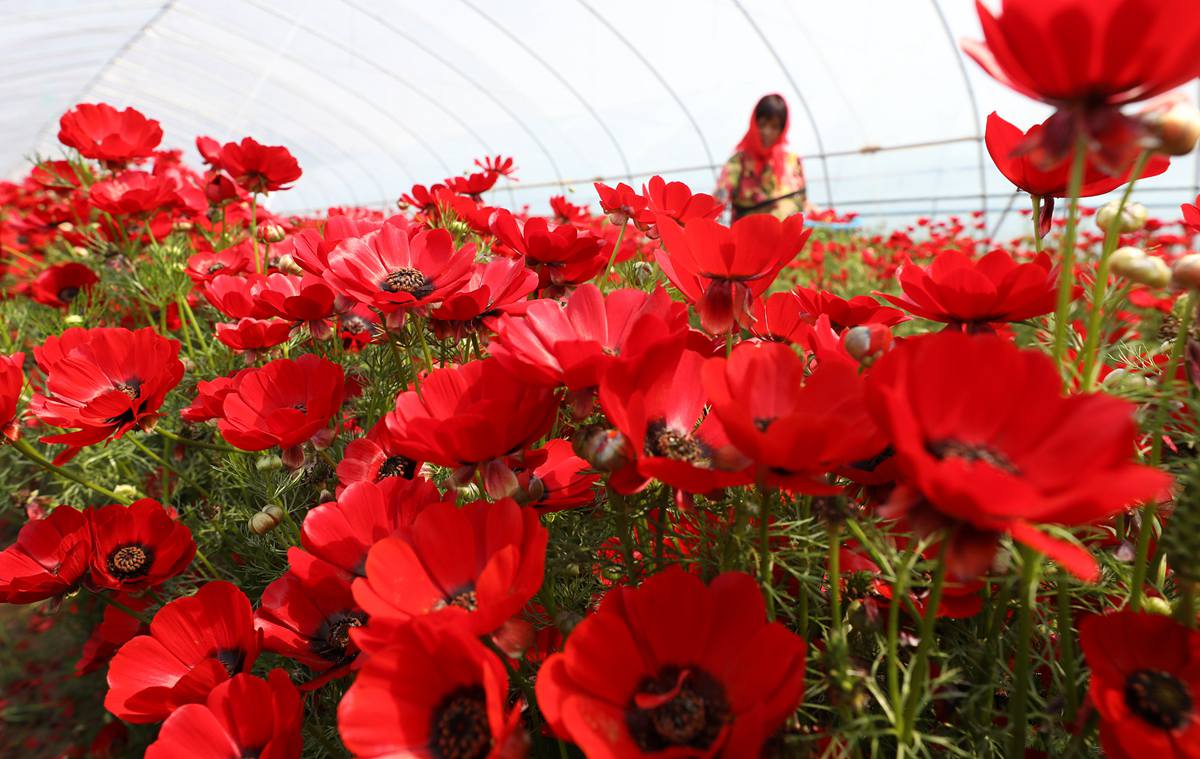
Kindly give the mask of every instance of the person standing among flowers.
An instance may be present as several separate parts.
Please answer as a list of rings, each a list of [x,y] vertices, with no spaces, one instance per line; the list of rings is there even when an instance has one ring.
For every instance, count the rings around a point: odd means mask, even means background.
[[[808,209],[804,172],[799,156],[787,150],[788,110],[786,102],[780,94],[768,94],[760,99],[754,108],[748,129],[737,146],[737,152],[726,162],[720,174],[715,197],[731,210],[731,222],[751,213],[770,213],[781,219]]]

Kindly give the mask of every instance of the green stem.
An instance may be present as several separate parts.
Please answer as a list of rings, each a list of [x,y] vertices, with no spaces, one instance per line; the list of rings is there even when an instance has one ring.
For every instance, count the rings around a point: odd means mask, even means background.
[[[1035,252],[1041,253],[1043,249],[1043,241],[1040,228],[1040,218],[1042,199],[1040,195],[1031,195],[1032,206],[1033,238]]]
[[[149,458],[169,472],[173,473],[184,482],[196,490],[205,500],[212,501],[211,494],[188,475],[168,464],[165,460],[139,440],[133,434],[125,436],[129,441]]]
[[[626,498],[609,485],[608,489],[608,500],[616,518],[624,561],[626,574],[631,586],[637,586],[637,578],[635,573],[636,565],[633,548],[633,542],[631,526]]]
[[[1196,582],[1178,577],[1179,594],[1175,611],[1175,619],[1182,625],[1193,630],[1197,628],[1196,593]]]
[[[92,482],[81,475],[56,465],[43,456],[23,438],[19,438],[12,443],[14,449],[49,472],[83,486],[109,499],[114,503],[128,503],[127,499],[121,497],[111,490]]]
[[[1027,731],[1027,710],[1031,668],[1030,647],[1033,631],[1033,614],[1036,603],[1036,596],[1043,556],[1029,548],[1021,546],[1022,567],[1019,589],[1019,603],[1017,641],[1014,663],[1014,681],[1009,708],[1010,739],[1008,757],[1025,757]]]
[[[153,433],[158,434],[171,441],[191,447],[193,447],[226,453],[232,453],[238,450],[228,445],[211,443],[206,442],[183,437],[161,427],[156,427]]]
[[[887,682],[890,700],[898,734],[903,733],[904,707],[899,676],[899,623],[902,600],[907,595],[907,585],[916,557],[915,545],[910,543],[897,570],[890,601],[887,624],[886,657]]]
[[[775,617],[774,596],[772,592],[772,574],[773,556],[770,546],[770,530],[771,494],[769,486],[760,482],[759,487],[760,498],[759,517],[759,574],[763,589],[763,593],[767,608],[767,615],[768,621],[774,621]]]
[[[1070,759],[1078,754],[1097,725],[1099,720],[1099,712],[1093,709],[1090,712],[1085,723],[1072,737],[1063,754],[1064,759]]]
[[[423,321],[413,320],[413,328],[418,338],[419,343],[421,347],[425,365],[427,371],[433,371],[433,361],[431,351],[425,336],[425,325]]]
[[[1069,587],[1070,575],[1065,569],[1058,567],[1057,579],[1059,657],[1063,671],[1063,688],[1065,699],[1065,722],[1074,722],[1078,709],[1077,676],[1075,646],[1075,633],[1073,625]]]
[[[620,229],[611,255],[601,276],[599,282],[602,289],[607,282],[609,273],[614,263],[620,249],[628,222],[627,217]]]
[[[941,536],[939,550],[923,617],[917,651],[910,669],[909,688],[905,701],[900,742],[905,745],[911,743],[915,726],[920,695],[926,685],[928,666],[928,660],[932,646],[936,616],[942,594],[946,569],[946,556],[951,537],[945,534]]]
[[[1071,303],[1075,280],[1074,263],[1077,232],[1079,199],[1087,156],[1086,137],[1082,135],[1076,141],[1069,178],[1068,191],[1070,197],[1067,224],[1062,246],[1059,265],[1059,286],[1055,315],[1053,355],[1056,363],[1061,368],[1067,345],[1067,331],[1070,320]]]
[[[810,610],[810,603],[808,587],[808,583],[801,583],[799,593],[798,626],[797,630],[802,639],[807,642],[808,638]],[[801,497],[800,512],[800,519],[806,526],[811,516],[812,495],[805,495]],[[807,574],[809,568],[806,551],[800,569]]]
[[[266,274],[266,251],[260,260],[257,245],[257,230],[256,193],[252,193],[250,199],[250,236],[252,244],[252,254],[255,266],[259,274]]]
[[[96,593],[94,596],[104,603],[113,607],[148,626],[151,622],[151,618],[146,616],[143,612],[136,611],[129,607],[117,601],[105,593]]]

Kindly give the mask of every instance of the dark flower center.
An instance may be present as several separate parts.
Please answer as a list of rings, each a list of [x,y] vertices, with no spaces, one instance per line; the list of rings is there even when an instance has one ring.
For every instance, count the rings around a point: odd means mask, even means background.
[[[462,686],[447,694],[433,710],[430,737],[430,752],[438,759],[482,759],[489,754],[492,742],[487,716],[486,698],[482,685]]]
[[[350,644],[350,629],[363,626],[367,615],[360,611],[342,611],[329,616],[322,624],[315,634],[311,644],[312,650],[321,657],[339,664],[347,660],[346,650]]]
[[[214,262],[209,265],[206,270],[206,273],[211,274],[220,271],[225,268],[225,264],[218,262]]]
[[[416,462],[406,457],[398,455],[394,455],[387,458],[382,464],[379,469],[377,480],[384,479],[390,477],[399,477],[410,480],[414,477],[416,470]]]
[[[646,431],[645,448],[647,454],[687,462],[695,466],[706,468],[712,467],[711,452],[708,447],[688,434],[679,432],[668,427],[664,421],[658,420],[649,424]]]
[[[391,293],[402,292],[408,293],[419,299],[428,295],[434,290],[432,281],[416,268],[404,268],[389,273],[380,284],[381,289]]]
[[[107,567],[110,574],[120,580],[128,580],[142,577],[148,574],[152,564],[154,552],[152,548],[135,543],[117,546],[109,554],[107,558]]]
[[[57,298],[64,303],[68,303],[74,300],[78,295],[81,289],[77,287],[66,287],[57,292]]]
[[[138,398],[141,388],[141,380],[137,378],[132,378],[124,382],[114,384],[113,388],[121,392],[131,398]]]
[[[218,660],[225,668],[229,676],[232,677],[241,672],[244,666],[246,652],[237,648],[215,650],[210,656]]]
[[[435,611],[450,607],[457,607],[465,610],[469,612],[475,612],[478,608],[476,592],[473,588],[468,588],[437,602],[434,608]]]
[[[1193,701],[1186,685],[1174,675],[1160,670],[1140,669],[1129,675],[1125,682],[1124,695],[1126,704],[1131,711],[1146,722],[1157,728],[1164,730],[1178,729],[1190,721],[1193,707]]]
[[[306,403],[302,402],[297,402],[290,407],[303,413],[307,413],[307,407]]]
[[[635,695],[626,708],[626,722],[632,739],[639,748],[647,753],[661,751],[671,747],[684,746],[702,751],[710,748],[732,718],[732,713],[722,684],[705,671],[689,668],[683,669],[672,665],[661,670],[658,676],[645,678],[639,683]]]
[[[982,462],[1011,474],[1019,474],[1017,467],[1003,454],[984,445],[968,443],[950,438],[928,442],[926,448],[929,453],[939,459],[956,458],[969,462]]]

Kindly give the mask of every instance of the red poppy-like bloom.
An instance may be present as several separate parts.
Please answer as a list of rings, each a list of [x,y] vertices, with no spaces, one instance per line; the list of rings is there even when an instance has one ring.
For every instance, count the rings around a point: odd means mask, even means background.
[[[591,471],[588,462],[573,453],[571,442],[556,438],[548,442],[545,448],[530,455],[531,460],[543,454],[545,459],[539,463],[517,464],[512,467],[519,483],[517,498],[519,503],[533,507],[543,514],[593,503],[595,499],[593,489],[600,478],[599,474]]]
[[[371,548],[366,561],[366,577],[353,582],[354,597],[370,617],[367,625],[352,634],[363,648],[373,652],[386,647],[397,627],[432,613],[479,636],[492,632],[521,610],[542,585],[548,533],[535,510],[517,505],[511,498],[492,503],[477,501],[461,507],[446,502],[428,506],[394,536],[380,540]]]
[[[807,377],[804,362],[791,347],[780,343],[746,343],[734,350],[729,358],[711,358],[704,367],[704,387],[712,401],[713,410],[734,445],[757,465],[763,478],[797,492],[836,493],[838,488],[829,484],[824,475],[839,468],[876,455],[886,446],[863,401],[863,381],[854,365],[843,362],[823,362]]]
[[[938,254],[927,268],[909,263],[897,275],[904,295],[876,293],[895,305],[919,317],[975,330],[995,322],[1017,322],[1055,311],[1059,273],[1047,253],[1039,254],[1032,262],[1018,263],[1007,250],[996,249],[976,261],[958,250],[947,250]]]
[[[539,274],[539,288],[580,284],[596,276],[607,263],[602,253],[602,240],[588,232],[582,232],[572,224],[552,225],[543,218],[532,218],[522,222],[507,210],[498,209],[492,219],[489,227],[503,245],[515,252],[525,256],[527,265]]]
[[[610,221],[617,226],[622,225],[644,213],[647,205],[647,199],[643,196],[636,193],[630,185],[620,182],[615,189],[599,182],[595,182],[594,187],[599,197],[601,208],[608,216]]]
[[[79,151],[84,157],[103,161],[112,165],[122,165],[126,162],[151,156],[164,135],[158,121],[146,118],[143,114],[131,107],[120,111],[105,103],[93,104],[80,104],[65,113],[60,119],[59,141]]]
[[[466,177],[458,176],[445,179],[443,184],[455,193],[470,196],[475,199],[492,188],[501,175],[497,172],[486,170],[482,172],[473,173]]]
[[[243,375],[255,370],[247,368],[225,377],[220,377],[207,381],[203,380],[197,383],[197,396],[189,406],[181,410],[180,415],[183,420],[189,423],[198,423],[221,417],[223,413],[223,404],[225,396],[229,394]]]
[[[279,318],[296,322],[315,323],[327,318],[334,313],[334,293],[323,279],[310,273],[300,276],[272,273],[267,276],[255,293],[260,308]]]
[[[264,318],[272,315],[259,301],[259,294],[265,285],[265,277],[258,274],[239,275],[227,274],[218,274],[201,288],[201,292],[211,305],[224,315],[232,319],[250,318]]]
[[[628,494],[641,490],[652,477],[686,492],[700,493],[753,481],[745,469],[749,462],[734,448],[716,415],[705,413],[708,398],[699,380],[705,359],[699,353],[684,349],[685,340],[681,337],[662,342],[635,356],[612,364],[601,381],[599,399],[605,414],[620,435],[610,485],[619,492]]]
[[[156,422],[159,409],[166,395],[182,378],[184,367],[178,356],[180,342],[159,335],[150,327],[135,331],[114,327],[85,329],[76,327],[46,339],[34,352],[38,365],[46,376],[45,391],[33,395],[29,405],[30,411],[44,423],[65,428],[80,428],[74,432],[43,437],[42,442],[68,444],[69,448],[55,460],[60,462],[73,456],[80,448],[111,437],[118,438],[134,427],[148,428]]]
[[[11,355],[0,355],[0,433],[9,440],[15,441],[19,434],[19,426],[17,411],[25,381],[23,365],[25,357],[24,352],[18,352]]]
[[[742,573],[722,573],[708,585],[674,565],[635,588],[618,588],[607,593],[598,610],[581,621],[567,641],[565,651],[551,656],[541,668],[536,685],[537,701],[554,733],[577,744],[589,758],[612,759],[651,756],[757,757],[765,740],[791,715],[804,694],[805,642],[777,622],[768,622],[760,590],[752,577]]]
[[[459,469],[460,481],[467,481],[477,467],[527,448],[548,432],[557,411],[557,400],[550,388],[532,385],[515,376],[495,359],[485,359],[460,366],[436,369],[422,380],[420,392],[412,390],[400,394],[396,400],[395,409],[384,418],[387,429],[395,443],[395,451],[411,459]]]
[[[845,299],[825,290],[820,290],[804,287],[797,287],[794,291],[805,319],[811,324],[815,324],[821,315],[828,315],[831,329],[839,333],[848,328],[862,325],[877,324],[893,326],[908,319],[903,312],[881,304],[869,295],[860,295]]]
[[[59,506],[43,519],[29,521],[19,531],[16,542],[0,553],[0,602],[18,604],[32,603],[64,594],[75,588],[87,572],[91,548],[90,534],[84,514],[68,506]]]
[[[226,582],[217,581],[204,584],[195,595],[174,600],[160,609],[151,622],[149,635],[137,636],[124,645],[113,658],[107,675],[108,689],[104,706],[117,717],[132,723],[160,722],[184,704],[204,702],[216,685],[252,667],[260,648],[260,635],[254,628],[250,602],[236,586]]]
[[[263,632],[263,649],[289,657],[321,673],[331,669],[333,677],[346,672],[359,650],[351,640],[349,631],[365,623],[366,615],[358,606],[351,593],[352,575],[293,546],[288,552],[289,570],[265,589],[256,616],[256,626]]]
[[[1200,232],[1200,195],[1196,200],[1195,204],[1181,204],[1181,209],[1184,225],[1193,232]]]
[[[284,186],[299,179],[302,173],[297,161],[286,147],[263,145],[247,136],[239,143],[231,142],[224,145],[220,152],[220,165],[240,187],[251,193],[264,193],[288,188]]]
[[[440,301],[450,293],[457,291],[470,276],[476,248],[469,244],[457,249],[449,232],[444,229],[423,230],[413,233],[400,224],[389,223],[363,236],[347,238],[329,253],[325,280],[337,292],[348,296],[361,303],[388,313],[401,309],[409,309]]]
[[[250,265],[251,247],[247,244],[240,244],[218,251],[208,251],[197,253],[189,257],[187,263],[187,273],[189,277],[195,284],[200,285],[210,283],[215,277],[225,274],[231,275],[243,273]]]
[[[564,385],[572,391],[596,387],[604,371],[611,362],[671,333],[680,333],[687,330],[687,310],[685,304],[674,302],[661,287],[652,293],[623,288],[603,296],[595,285],[587,283],[578,287],[562,304],[554,300],[531,301],[522,313],[502,316],[496,323],[496,337],[488,344],[489,353],[507,369],[527,381],[551,386]]]
[[[950,569],[956,577],[976,577],[990,565],[1001,533],[1048,555],[1082,578],[1092,580],[1099,572],[1089,552],[1039,531],[1032,522],[1078,525],[1094,522],[1137,502],[1157,497],[1171,485],[1169,474],[1134,462],[1138,432],[1132,403],[1104,394],[1062,396],[1060,378],[1053,361],[1041,352],[1022,350],[998,336],[943,332],[909,339],[884,356],[867,375],[867,400],[878,423],[889,433],[903,480],[882,512],[888,516],[904,516],[920,534],[948,527]]]
[[[663,246],[654,256],[671,282],[695,305],[705,330],[713,334],[726,334],[737,324],[748,325],[752,301],[767,290],[783,267],[792,261],[812,232],[804,228],[802,215],[796,214],[783,221],[768,214],[755,214],[740,219],[728,228],[706,218],[693,219],[683,228],[666,216],[659,216],[657,223]]]
[[[412,481],[420,469],[420,463],[399,454],[383,420],[379,420],[364,437],[351,441],[346,447],[336,469],[339,480],[338,495],[347,487],[357,482],[377,483],[388,478],[397,477]]]
[[[1194,759],[1200,755],[1200,634],[1177,623],[1169,617],[1125,611],[1086,617],[1080,625],[1079,639],[1084,656],[1091,670],[1089,693],[1091,703],[1101,717],[1099,732],[1101,745],[1109,759],[1138,759],[1151,756],[1167,759]]]
[[[265,319],[241,318],[235,323],[217,323],[214,328],[217,339],[223,344],[235,351],[262,351],[284,343],[289,339],[293,324],[279,319]]]
[[[794,344],[800,344],[805,340],[811,329],[810,319],[795,291],[780,291],[754,301],[751,313],[752,320],[749,328],[754,337],[764,340]]]
[[[462,337],[465,332],[476,328],[479,320],[498,314],[506,308],[522,301],[538,287],[538,275],[526,268],[522,259],[496,257],[484,263],[475,264],[471,275],[458,292],[447,294],[440,305],[430,312],[433,329],[439,338]]]
[[[77,677],[93,672],[108,664],[112,657],[124,644],[137,635],[148,634],[149,628],[144,622],[112,605],[106,605],[100,622],[94,629],[82,648],[81,655],[75,666],[74,672]],[[136,612],[143,611],[151,605],[152,598],[120,593],[114,597],[122,605]]]
[[[202,702],[182,706],[167,717],[154,743],[147,748],[144,759],[241,759],[246,756],[261,759],[299,759],[302,747],[303,704],[299,693],[283,669],[271,670],[266,681],[248,674],[239,674],[216,686]]]
[[[100,211],[114,216],[139,215],[156,212],[177,204],[179,199],[174,186],[163,178],[146,172],[129,170],[110,178],[99,181],[92,185],[88,193],[88,199],[91,205]]]
[[[643,188],[643,195],[646,200],[646,209],[636,217],[638,224],[644,228],[657,224],[655,214],[664,216],[684,225],[694,219],[716,220],[724,206],[712,196],[704,193],[693,193],[685,183],[676,181],[668,183],[660,176],[653,176]]]
[[[89,518],[92,535],[91,582],[97,587],[130,592],[155,586],[183,571],[191,563],[196,551],[196,545],[188,527],[172,518],[160,503],[147,497],[128,506],[110,505],[89,511]]]
[[[82,293],[86,293],[99,281],[99,277],[88,267],[82,264],[72,262],[54,265],[41,272],[35,279],[30,287],[29,294],[34,301],[52,307],[64,308]]]
[[[479,641],[459,630],[415,623],[397,633],[393,646],[369,658],[337,707],[340,738],[356,757],[435,757],[447,759],[519,759],[527,753],[528,739],[520,729],[521,705],[508,706],[508,674],[500,660]]]
[[[301,542],[305,551],[354,576],[364,577],[368,552],[378,541],[394,534],[403,527],[410,525],[419,513],[434,504],[444,502],[455,503],[453,492],[443,496],[432,482],[420,477],[410,480],[391,477],[379,483],[359,482],[350,485],[338,495],[337,501],[324,503],[308,512],[302,525]]]
[[[228,443],[243,450],[256,451],[278,446],[286,451],[301,445],[329,424],[330,419],[340,409],[344,395],[344,372],[342,366],[312,354],[305,354],[295,359],[278,359],[256,369],[237,375],[232,386],[222,400],[222,417],[218,421],[218,427]]]

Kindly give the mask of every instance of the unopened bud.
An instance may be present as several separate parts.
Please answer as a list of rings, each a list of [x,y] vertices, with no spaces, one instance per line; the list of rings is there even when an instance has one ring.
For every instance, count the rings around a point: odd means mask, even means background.
[[[1200,289],[1200,254],[1192,253],[1183,256],[1177,260],[1172,268],[1172,282],[1178,287],[1184,289]]]
[[[279,504],[269,504],[261,510],[270,516],[278,522],[282,521],[286,515],[284,509]]]
[[[1164,260],[1158,257],[1147,256],[1144,260],[1135,263],[1126,275],[1129,280],[1154,288],[1164,288],[1171,282],[1172,274],[1171,269]]]
[[[64,319],[64,324],[68,326],[80,326],[84,324],[84,320],[83,317],[77,314],[69,314]]]
[[[114,487],[113,492],[122,503],[129,503],[135,500],[138,496],[138,491],[132,485],[126,484],[121,484]]]
[[[193,223],[188,221],[177,221],[173,226],[173,231],[180,232],[191,232],[194,228]]]
[[[1131,391],[1144,390],[1152,386],[1152,381],[1146,376],[1123,369],[1115,369],[1106,376],[1101,383],[1104,388],[1114,391]]]
[[[282,241],[286,236],[286,232],[281,225],[273,223],[268,223],[259,228],[259,237],[261,241],[268,243],[277,243]]]
[[[645,261],[635,261],[630,270],[634,284],[642,285],[650,281],[654,275],[654,269],[653,265]]]
[[[255,462],[255,466],[258,471],[264,471],[280,469],[282,466],[282,461],[281,456],[269,454],[259,457]]]
[[[1157,148],[1160,152],[1173,156],[1181,156],[1190,153],[1200,139],[1200,113],[1195,106],[1186,102],[1178,102],[1163,112],[1152,114],[1145,119],[1158,142]]]
[[[629,441],[620,431],[593,426],[580,429],[573,439],[573,447],[577,455],[587,461],[597,470],[611,472],[628,465],[633,459],[633,453]]]
[[[264,535],[276,528],[281,521],[265,511],[260,511],[251,516],[248,523],[248,528],[250,532],[256,535]]]
[[[893,345],[893,334],[888,326],[880,324],[870,324],[853,327],[845,331],[842,337],[843,346],[849,355],[865,366],[869,366]]]
[[[1167,599],[1157,596],[1145,598],[1143,602],[1143,609],[1146,613],[1167,616],[1172,615],[1172,605]]]
[[[1148,218],[1148,211],[1141,203],[1126,203],[1122,208],[1119,200],[1113,200],[1101,207],[1094,216],[1097,227],[1103,231],[1107,232],[1115,221],[1117,225],[1115,231],[1122,234],[1137,231],[1144,227]],[[1119,218],[1117,213],[1120,208]]]

